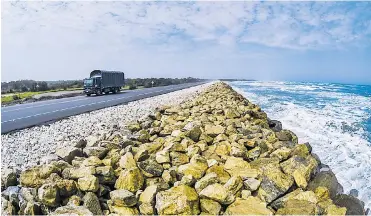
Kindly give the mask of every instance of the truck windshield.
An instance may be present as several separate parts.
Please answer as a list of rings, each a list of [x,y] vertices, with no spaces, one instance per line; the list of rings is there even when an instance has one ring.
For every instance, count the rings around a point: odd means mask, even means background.
[[[93,86],[93,79],[87,79],[85,80],[84,81],[84,86]]]

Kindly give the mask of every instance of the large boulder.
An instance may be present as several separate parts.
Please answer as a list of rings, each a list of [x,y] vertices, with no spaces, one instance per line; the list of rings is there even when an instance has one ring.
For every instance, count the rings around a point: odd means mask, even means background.
[[[305,158],[296,155],[285,161],[280,164],[283,171],[287,174],[291,175],[294,179],[297,186],[302,188],[306,188],[311,175],[317,167],[318,166],[317,162],[313,157],[309,156]]]
[[[237,199],[235,202],[228,206],[224,214],[225,215],[273,215],[273,212],[269,210],[266,206],[266,203],[255,197],[250,196],[246,199]]]
[[[203,189],[212,184],[218,183],[219,182],[218,177],[216,173],[210,173],[208,174],[207,174],[198,181],[197,181],[195,185],[195,190],[198,192],[196,193],[200,193]]]
[[[141,214],[152,215],[155,213],[155,198],[157,191],[158,193],[159,187],[156,185],[151,185],[153,186],[148,186],[140,195],[139,200],[140,206],[139,204],[139,209]]]
[[[99,158],[99,159],[103,159],[106,155],[108,153],[109,149],[102,147],[97,146],[95,147],[85,147],[83,151],[85,155],[86,154],[89,158],[91,156],[95,156]]]
[[[208,199],[200,199],[200,205],[202,213],[202,214],[211,215],[219,215],[220,211],[221,211],[222,207],[218,202]]]
[[[178,171],[180,173],[183,175],[190,175],[196,179],[200,179],[205,173],[208,168],[208,165],[206,159],[201,156],[197,155],[193,156],[190,162],[190,163],[183,165],[179,166]]]
[[[163,215],[172,215],[181,214],[192,215],[199,214],[200,212],[198,195],[194,189],[188,186],[184,185],[180,185],[172,188],[168,190],[157,193],[156,198],[156,207],[158,214]]]
[[[338,181],[335,175],[332,171],[322,171],[324,172],[320,172],[309,182],[308,186],[308,190],[310,190],[314,191],[319,187],[323,187],[328,188],[331,199],[333,199],[335,198],[337,194],[339,194],[343,192],[343,188],[342,187]]]
[[[208,124],[206,125],[205,126],[205,131],[204,133],[209,136],[211,137],[215,137],[219,135],[219,134],[223,134],[225,132],[225,128],[223,126],[219,125],[212,125]]]
[[[163,169],[162,165],[156,162],[156,160],[152,159],[148,159],[140,162],[138,162],[138,166],[142,172],[146,177],[157,177],[161,176],[164,169]]]
[[[319,210],[317,206],[313,203],[305,200],[300,200],[292,199],[294,200],[290,200],[285,203],[284,207],[277,210],[276,214],[283,215],[317,215],[319,214]]]
[[[144,178],[139,168],[133,168],[126,170],[122,171],[120,175],[115,184],[115,188],[118,189],[124,189],[134,193],[136,192],[143,187],[144,182]]]
[[[232,176],[239,176],[244,179],[249,178],[254,178],[258,177],[258,170],[250,168],[250,164],[246,161],[245,162],[242,158],[236,157],[228,157],[227,161],[225,162],[224,169]]]
[[[346,207],[346,215],[365,215],[364,204],[363,202],[356,198],[350,195],[343,194],[339,194],[333,200],[335,205],[342,207]]]
[[[96,192],[99,188],[99,182],[98,178],[93,175],[88,175],[84,177],[78,179],[78,186],[80,190],[90,192]]]

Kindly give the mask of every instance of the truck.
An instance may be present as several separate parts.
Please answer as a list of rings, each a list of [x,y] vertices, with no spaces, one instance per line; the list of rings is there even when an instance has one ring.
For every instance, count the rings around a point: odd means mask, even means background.
[[[123,72],[117,71],[95,70],[93,70],[90,74],[89,78],[84,79],[84,93],[88,96],[93,95],[91,94],[99,95],[111,93],[115,94],[119,92],[121,88],[121,87],[125,85],[125,76]]]

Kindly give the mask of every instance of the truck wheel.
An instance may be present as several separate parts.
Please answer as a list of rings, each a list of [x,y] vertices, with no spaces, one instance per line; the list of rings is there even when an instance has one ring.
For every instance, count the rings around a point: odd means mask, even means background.
[[[99,89],[96,94],[98,96],[102,95],[102,93]]]
[[[118,92],[116,87],[115,89],[113,89],[112,93],[115,94]]]
[[[86,94],[88,97],[92,95],[90,94]]]

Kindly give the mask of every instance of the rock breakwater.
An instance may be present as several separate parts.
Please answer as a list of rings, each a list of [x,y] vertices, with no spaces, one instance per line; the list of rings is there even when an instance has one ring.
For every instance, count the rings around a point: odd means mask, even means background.
[[[154,214],[165,215],[186,214],[231,215],[262,214],[268,215],[279,214],[327,214],[331,215],[364,214],[363,203],[351,195],[342,194],[342,188],[329,168],[322,164],[312,152],[309,143],[300,144],[295,134],[288,130],[283,130],[279,122],[270,120],[262,110],[234,91],[227,84],[219,82],[209,87],[193,100],[185,102],[177,106],[163,106],[158,108],[156,112],[141,120],[127,125],[130,136],[123,136],[118,132],[106,137],[83,139],[72,146],[60,148],[56,152],[59,157],[47,164],[36,166],[17,174],[7,169],[2,175],[2,206],[4,214],[74,214],[83,215],[102,214],[149,215]]]

